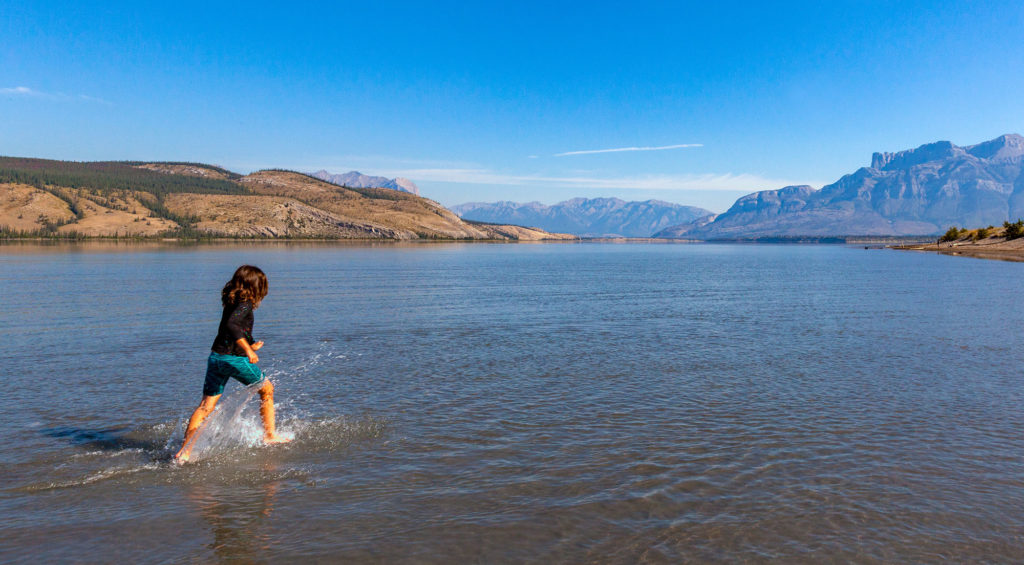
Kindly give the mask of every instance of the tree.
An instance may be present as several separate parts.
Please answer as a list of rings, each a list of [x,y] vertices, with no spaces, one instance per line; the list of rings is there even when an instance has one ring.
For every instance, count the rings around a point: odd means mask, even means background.
[[[1004,221],[1003,227],[1005,228],[1004,237],[1008,240],[1024,237],[1024,220],[1018,219],[1018,221],[1012,223],[1008,221]]]
[[[939,240],[939,242],[947,242],[954,241],[960,238],[961,230],[955,226],[951,226]]]

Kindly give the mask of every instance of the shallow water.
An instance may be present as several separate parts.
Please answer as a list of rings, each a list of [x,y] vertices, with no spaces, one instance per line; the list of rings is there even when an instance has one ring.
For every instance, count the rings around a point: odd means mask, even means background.
[[[1015,561],[1024,549],[1024,415],[1021,378],[1024,310],[1017,297],[1024,264],[832,246],[577,244],[542,245],[447,244],[399,246],[0,246],[0,409],[11,438],[0,451],[0,561],[247,561],[452,562],[909,561]],[[225,433],[198,450],[193,465],[171,464],[185,419],[199,399],[206,355],[218,321],[217,291],[238,263],[259,264],[270,276],[271,293],[257,313],[255,336],[268,342],[260,362],[276,385],[281,429],[296,436],[291,445],[260,447],[257,401],[232,382],[220,412]]]

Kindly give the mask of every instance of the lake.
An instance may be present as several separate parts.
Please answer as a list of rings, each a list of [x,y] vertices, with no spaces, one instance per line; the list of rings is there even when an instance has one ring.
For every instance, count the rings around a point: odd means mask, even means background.
[[[1017,561],[1024,552],[1024,337],[1020,285],[1024,264],[827,245],[601,244],[264,244],[245,245],[9,244],[0,246],[0,412],[7,437],[0,455],[0,562],[204,562],[227,561],[388,563],[854,561],[860,562]],[[258,264],[269,276],[270,293],[256,313],[255,337],[266,341],[260,364],[275,384],[280,428],[296,439],[283,447],[258,445],[258,401],[233,381],[214,417],[224,433],[198,450],[194,464],[172,464],[185,421],[200,399],[205,363],[220,317],[219,289],[242,263]]]

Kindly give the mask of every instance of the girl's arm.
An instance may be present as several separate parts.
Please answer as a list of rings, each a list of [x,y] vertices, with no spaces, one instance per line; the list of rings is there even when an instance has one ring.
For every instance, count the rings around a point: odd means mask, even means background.
[[[235,341],[238,346],[246,355],[252,363],[258,363],[258,357],[254,352],[262,347],[263,343],[261,340],[250,345],[248,341],[251,337],[244,323],[244,319],[253,309],[252,304],[248,302],[241,302],[235,306],[228,318],[226,324],[226,328],[229,334]]]
[[[245,352],[248,358],[249,362],[254,364],[259,362],[259,359],[253,347],[249,344],[247,339],[243,338],[242,339],[238,339],[235,343]],[[261,347],[263,342],[258,342]]]

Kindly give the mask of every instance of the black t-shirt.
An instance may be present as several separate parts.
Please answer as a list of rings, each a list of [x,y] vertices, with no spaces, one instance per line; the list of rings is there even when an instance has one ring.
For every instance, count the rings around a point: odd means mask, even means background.
[[[211,349],[215,353],[229,355],[245,356],[246,352],[235,342],[240,339],[246,339],[249,344],[255,343],[251,333],[254,321],[253,304],[247,300],[239,303],[225,306],[223,312],[217,335]]]

